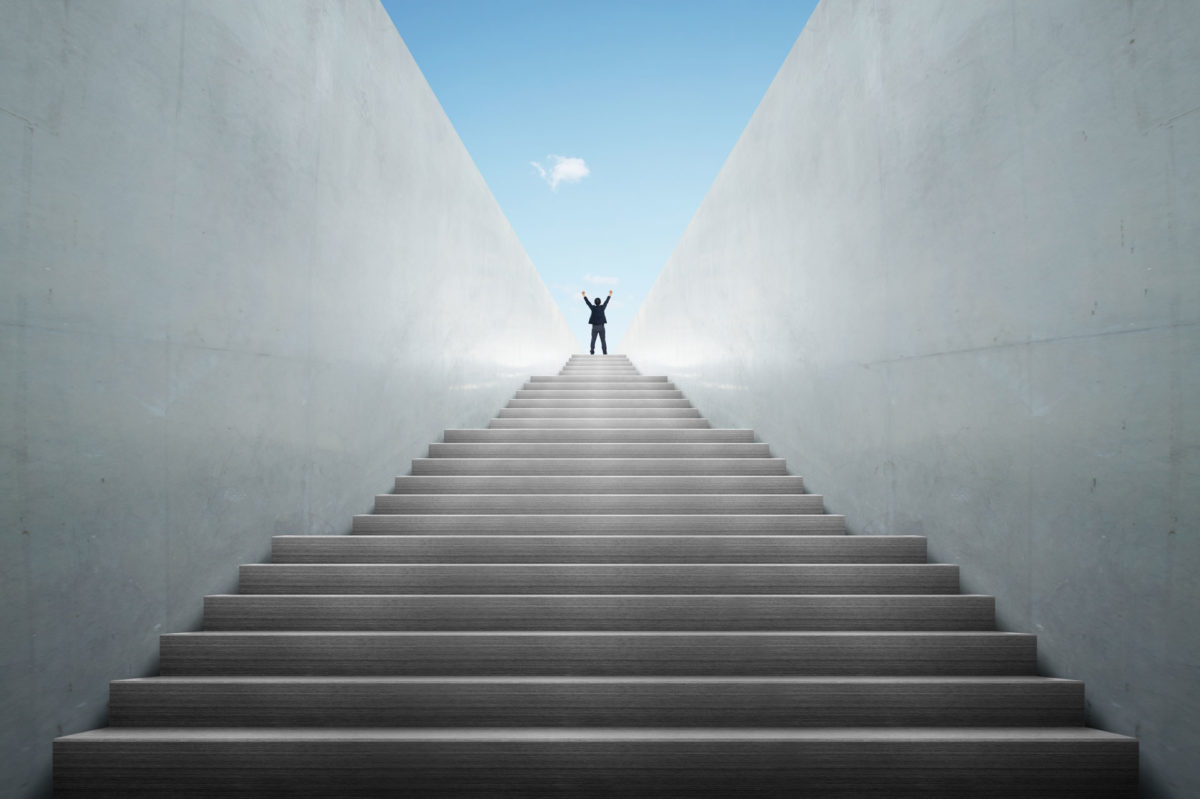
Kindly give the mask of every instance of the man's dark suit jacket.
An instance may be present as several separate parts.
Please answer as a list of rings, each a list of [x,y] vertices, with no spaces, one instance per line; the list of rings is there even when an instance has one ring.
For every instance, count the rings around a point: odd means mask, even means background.
[[[591,316],[588,324],[606,324],[606,319],[604,311],[611,297],[606,298],[602,305],[597,306],[592,304],[586,297],[582,298],[591,310]]]

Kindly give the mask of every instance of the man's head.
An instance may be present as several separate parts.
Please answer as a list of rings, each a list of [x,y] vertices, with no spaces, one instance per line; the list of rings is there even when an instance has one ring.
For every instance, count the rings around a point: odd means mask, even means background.
[[[594,301],[594,304],[598,306],[601,304],[601,298],[597,297]]]

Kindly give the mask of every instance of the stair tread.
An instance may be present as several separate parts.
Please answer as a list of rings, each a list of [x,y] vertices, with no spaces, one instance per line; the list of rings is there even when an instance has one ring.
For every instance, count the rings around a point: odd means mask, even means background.
[[[454,443],[434,442],[429,445],[429,458],[454,458],[523,457],[591,460],[595,457],[626,458],[769,458],[769,447],[766,443],[752,442],[473,442]]]
[[[199,631],[168,633],[160,636],[165,639],[233,637],[280,637],[289,638],[312,637],[431,638],[469,637],[474,638],[492,638],[507,637],[528,638],[539,637],[556,638],[575,637],[608,638],[624,637],[633,638],[708,638],[712,639],[781,637],[798,638],[904,638],[908,637],[941,638],[1035,639],[1035,634],[1005,631],[751,631],[553,631],[309,631]]]
[[[335,594],[315,593],[223,594],[204,597],[204,630],[235,630],[502,630],[621,631],[644,630],[858,630],[862,631],[995,630],[994,598],[988,595],[945,593],[912,594],[632,593],[627,594],[485,593]]]
[[[395,477],[394,493],[476,493],[487,494],[506,493],[500,489],[523,489],[510,493],[611,494],[645,493],[654,494],[772,493],[805,494],[803,477],[792,475],[642,475],[638,476],[600,475],[402,475]],[[443,490],[456,486],[461,487],[451,491]]]
[[[785,518],[802,517],[815,517],[821,519],[838,519],[845,518],[838,514],[811,513],[723,514],[706,513],[690,514],[673,513],[669,514],[593,514],[589,513],[581,514],[505,514],[466,513],[462,514],[357,514],[356,517],[391,517],[400,516],[407,518],[426,516],[433,518],[456,517],[493,517],[499,519],[526,516],[541,519],[557,517],[576,518],[601,518],[607,520],[615,517],[662,520],[672,518],[695,519],[699,518],[723,520],[740,517],[781,517]],[[401,496],[399,495],[383,495],[387,496]]]
[[[556,514],[609,516],[614,515],[721,515],[740,514],[763,515],[824,515],[824,498],[819,494],[786,493],[744,494],[740,493],[710,494],[673,493],[669,494],[634,493],[630,494],[510,493],[423,493],[400,492],[376,495],[373,508],[376,515],[415,515],[425,514],[468,515]]]
[[[242,564],[242,570],[313,570],[322,569],[338,571],[368,570],[401,572],[408,570],[468,570],[479,569],[560,570],[598,571],[607,570],[630,571],[679,571],[730,570],[763,571],[767,570],[815,572],[826,570],[853,571],[949,571],[958,569],[957,564],[930,563],[785,563],[763,562],[642,563],[613,562],[609,563],[549,562],[532,563],[520,562],[484,562],[432,563],[263,563]]]
[[[462,599],[478,600],[488,596],[492,599],[520,600],[549,599],[568,601],[603,599],[607,601],[634,600],[687,600],[720,599],[724,600],[745,599],[759,600],[786,599],[818,600],[823,599],[845,601],[883,599],[891,601],[908,599],[937,600],[990,599],[991,594],[609,594],[563,594],[550,593],[546,594],[209,594],[210,597],[236,597],[247,600],[282,599],[289,596],[316,599],[321,596],[358,600],[401,599],[435,599],[439,600]],[[170,632],[163,635],[191,635],[191,632]],[[1022,631],[1013,635],[1034,635]]]
[[[552,498],[556,500],[573,497],[590,498],[596,496],[588,492],[552,492],[544,493],[530,492],[517,495],[501,492],[477,491],[461,495],[453,494],[409,492],[402,494],[395,493],[377,494],[376,497],[398,497],[413,498],[436,497],[440,499],[446,497],[459,497],[502,498],[508,501],[514,497],[527,498]],[[740,498],[762,498],[777,499],[781,496],[790,498],[799,497],[820,497],[820,494],[801,492],[795,492],[791,494],[762,493],[743,491],[720,494],[721,499],[733,500]],[[642,502],[658,497],[675,499],[681,497],[693,499],[690,495],[673,492],[649,493],[632,493],[626,494],[615,493],[602,495],[608,500],[618,501],[624,498],[635,498]]]
[[[492,593],[636,592],[711,593],[731,592],[804,593],[806,588],[824,593],[887,593],[889,589],[904,593],[951,593],[959,591],[959,568],[954,564],[900,563],[618,563],[441,562],[437,563],[291,563],[243,564],[238,572],[241,593],[373,593],[377,591],[401,594],[405,588],[421,593],[469,593],[476,590]]]
[[[664,563],[691,563],[715,561],[732,563],[777,562],[779,557],[804,557],[809,562],[877,564],[879,558],[904,558],[904,563],[926,563],[926,542],[923,536],[772,535],[752,534],[740,535],[638,534],[513,534],[507,533],[443,535],[414,533],[406,535],[282,535],[272,537],[273,563],[373,563],[377,560],[351,561],[350,557],[420,556],[427,562],[460,562],[474,551],[492,558],[506,552],[542,558],[559,557],[555,562],[610,563],[638,562],[638,558],[652,557]]]
[[[699,685],[754,684],[773,685],[867,685],[890,684],[915,685],[1016,685],[1049,683],[1079,685],[1081,680],[1033,675],[963,676],[900,675],[896,676],[715,676],[567,676],[557,675],[535,676],[328,676],[165,676],[130,678],[111,681],[120,684],[147,683],[224,685],[243,685],[283,683],[300,685],[305,684],[407,684],[516,685],[546,684],[561,685],[672,685],[676,684]]]
[[[1130,737],[1090,727],[912,727],[890,728],[862,727],[800,728],[637,728],[604,727],[419,728],[138,728],[107,727],[54,739],[73,742],[160,740],[185,741],[226,740],[317,740],[330,739],[404,741],[408,740],[479,741],[521,740],[546,742],[634,740],[741,741],[778,740],[913,742],[993,741],[1137,741]]]
[[[501,476],[542,475],[562,476],[581,475],[631,476],[640,474],[666,476],[713,475],[743,475],[760,474],[785,477],[786,467],[785,459],[766,457],[725,458],[696,457],[692,458],[617,457],[567,458],[561,457],[436,457],[413,459],[413,474],[420,476],[435,474],[467,474]]]
[[[517,532],[563,534],[623,531],[726,534],[775,532],[803,535],[815,532],[844,533],[845,517],[835,514],[748,514],[744,513],[710,514],[597,514],[506,513],[492,514],[408,513],[404,514],[358,514],[352,518],[352,532],[357,535],[404,532],[457,534],[463,532],[476,534]]]

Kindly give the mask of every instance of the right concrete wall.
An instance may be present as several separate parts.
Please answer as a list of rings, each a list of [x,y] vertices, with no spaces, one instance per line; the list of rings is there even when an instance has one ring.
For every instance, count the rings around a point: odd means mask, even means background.
[[[1089,724],[1141,738],[1143,796],[1200,796],[1200,525],[1200,4],[1189,0],[1028,0],[1019,2],[824,0],[810,20],[634,321],[622,345],[645,373],[669,373],[716,425],[753,427],[857,533],[927,534],[931,560],[961,564],[963,591],[996,595],[999,628],[1037,633],[1042,673],[1086,680]]]

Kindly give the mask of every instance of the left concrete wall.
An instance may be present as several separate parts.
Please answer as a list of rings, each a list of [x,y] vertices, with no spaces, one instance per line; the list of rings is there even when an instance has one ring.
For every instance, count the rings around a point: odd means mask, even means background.
[[[567,325],[383,8],[373,0],[104,0],[3,0],[0,9],[0,485],[3,517],[0,613],[0,797],[48,796],[51,738],[104,724],[109,679],[154,673],[159,633],[198,628],[203,595],[236,590],[236,564],[266,559],[272,533],[342,533],[445,427],[482,426],[528,374],[555,369],[575,346]]]

